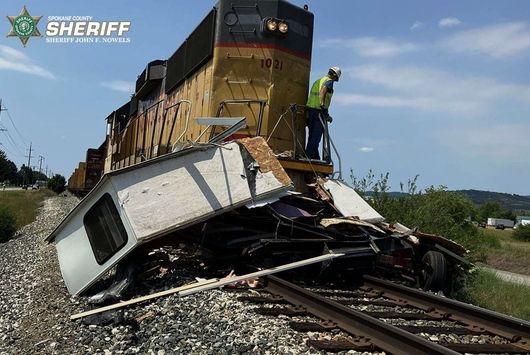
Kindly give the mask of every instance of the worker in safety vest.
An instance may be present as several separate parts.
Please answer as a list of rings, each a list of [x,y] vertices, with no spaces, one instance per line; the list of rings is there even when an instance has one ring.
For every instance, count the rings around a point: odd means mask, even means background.
[[[324,130],[323,121],[327,120],[330,124],[332,120],[328,113],[329,108],[334,90],[333,85],[334,81],[339,81],[341,74],[340,68],[336,67],[331,67],[329,70],[327,75],[315,81],[311,88],[307,104],[308,122],[308,137],[306,149],[306,154],[309,159],[313,159],[320,160],[319,150],[319,146]]]

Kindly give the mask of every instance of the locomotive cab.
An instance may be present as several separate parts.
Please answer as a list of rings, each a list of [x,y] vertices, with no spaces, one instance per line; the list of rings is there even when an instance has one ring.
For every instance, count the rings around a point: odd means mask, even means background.
[[[305,154],[305,105],[309,87],[314,17],[312,13],[282,0],[251,1],[247,0],[221,0],[168,59],[151,61],[138,77],[136,91],[126,109],[128,115],[114,113],[109,122],[120,129],[109,130],[111,137],[105,172],[121,168],[198,143],[205,143],[235,122],[240,122],[240,126],[233,128],[225,141],[247,137],[261,136],[265,139],[293,180],[297,187],[303,187],[306,173],[333,174],[333,166],[329,152],[327,130],[324,136],[323,161],[310,161]]]

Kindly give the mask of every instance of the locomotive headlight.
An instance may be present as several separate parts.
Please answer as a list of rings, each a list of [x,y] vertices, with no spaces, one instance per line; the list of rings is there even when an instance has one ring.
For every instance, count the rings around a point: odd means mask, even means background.
[[[279,31],[283,34],[287,33],[289,28],[288,24],[284,22],[280,22],[278,26]]]
[[[266,27],[268,31],[273,32],[278,28],[278,24],[274,19],[270,19],[266,21]]]

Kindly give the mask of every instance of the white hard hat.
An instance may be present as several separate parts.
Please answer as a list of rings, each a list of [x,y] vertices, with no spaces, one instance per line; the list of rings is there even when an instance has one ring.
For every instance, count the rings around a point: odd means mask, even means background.
[[[336,74],[338,80],[340,78],[341,74],[341,69],[338,67],[332,67],[328,70],[331,71]]]

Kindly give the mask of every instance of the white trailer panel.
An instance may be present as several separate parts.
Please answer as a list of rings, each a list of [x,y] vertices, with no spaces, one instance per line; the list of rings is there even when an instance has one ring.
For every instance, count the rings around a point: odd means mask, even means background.
[[[205,145],[170,154],[106,174],[98,184],[59,225],[46,240],[55,242],[62,275],[70,294],[79,294],[99,279],[112,267],[141,243],[167,234],[178,229],[199,223],[214,216],[245,205],[263,200],[273,201],[286,194],[292,187],[291,181],[277,161],[264,140],[259,137],[221,145]],[[260,157],[254,150],[261,152]]]

